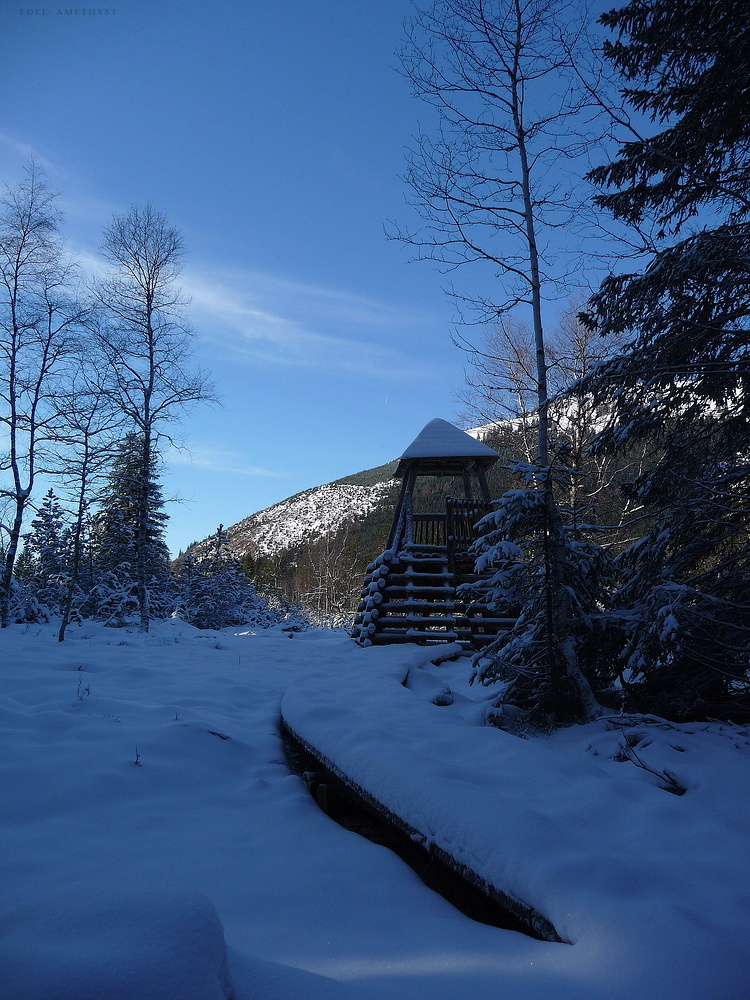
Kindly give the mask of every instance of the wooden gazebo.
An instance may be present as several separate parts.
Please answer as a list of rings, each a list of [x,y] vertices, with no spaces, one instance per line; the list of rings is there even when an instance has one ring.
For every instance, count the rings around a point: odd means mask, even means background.
[[[355,624],[355,639],[363,645],[403,642],[430,643],[459,641],[465,645],[480,646],[492,640],[500,630],[510,627],[515,619],[496,617],[482,602],[457,596],[458,585],[476,581],[473,558],[468,551],[477,534],[475,525],[491,508],[486,472],[500,457],[491,448],[444,420],[436,419],[429,422],[400,458],[395,475],[402,480],[402,487],[385,551],[368,567]],[[444,511],[420,512],[414,509],[415,488],[420,477],[451,477],[460,481],[463,497],[446,496]]]

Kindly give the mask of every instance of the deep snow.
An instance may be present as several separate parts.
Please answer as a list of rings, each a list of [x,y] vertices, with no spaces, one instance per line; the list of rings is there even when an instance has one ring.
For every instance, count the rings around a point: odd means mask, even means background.
[[[456,1000],[592,998],[743,1000],[750,996],[750,737],[743,730],[717,724],[671,727],[641,719],[599,723],[525,740],[481,725],[488,692],[469,688],[467,659],[435,666],[422,646],[358,648],[343,632],[201,632],[178,621],[155,623],[150,636],[86,623],[58,645],[53,626],[14,626],[0,633],[0,997],[4,1000],[257,1000],[392,1000]],[[321,813],[285,763],[277,728],[282,698],[286,715],[408,818],[421,824],[507,890],[539,908],[572,944],[550,944],[475,923],[431,891],[393,854],[341,828]],[[688,791],[672,795],[620,750],[626,736],[642,761],[657,772],[668,769]]]

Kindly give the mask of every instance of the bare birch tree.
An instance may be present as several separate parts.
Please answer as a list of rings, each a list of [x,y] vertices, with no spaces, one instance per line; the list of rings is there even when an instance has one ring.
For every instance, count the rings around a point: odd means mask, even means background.
[[[102,252],[111,272],[96,284],[95,293],[99,308],[98,337],[112,376],[112,398],[132,426],[140,441],[141,455],[138,489],[139,497],[136,532],[136,581],[141,631],[148,631],[150,616],[147,570],[147,549],[150,515],[149,504],[151,471],[162,440],[172,440],[168,428],[197,402],[211,399],[213,390],[205,372],[192,367],[192,337],[185,320],[186,301],[177,285],[184,256],[184,244],[180,233],[148,203],[144,208],[132,207],[128,213],[116,214],[105,231]]]
[[[623,336],[602,337],[582,322],[579,314],[586,304],[583,298],[571,301],[563,310],[545,343],[548,372],[550,437],[556,454],[564,455],[566,467],[573,473],[567,480],[567,494],[558,490],[569,523],[574,529],[582,516],[594,521],[608,542],[622,543],[627,536],[622,529],[642,508],[619,494],[617,484],[633,478],[643,467],[644,449],[640,448],[618,455],[591,452],[590,447],[607,413],[595,403],[591,393],[574,388],[591,375],[597,365],[622,350]],[[464,419],[471,424],[502,423],[512,430],[519,450],[528,463],[534,462],[534,439],[536,431],[536,378],[533,333],[527,325],[506,315],[486,330],[480,347],[460,335],[455,342],[465,352],[470,365],[465,374],[465,387],[455,395],[464,408]]]
[[[543,301],[559,293],[557,284],[564,275],[559,265],[564,245],[556,233],[574,222],[574,206],[564,182],[567,170],[586,145],[578,130],[582,108],[574,91],[568,59],[575,41],[560,45],[559,34],[575,22],[572,5],[557,0],[437,0],[421,8],[408,27],[407,42],[401,54],[402,66],[416,94],[435,108],[438,116],[434,140],[422,134],[410,160],[406,179],[424,224],[416,231],[395,234],[418,250],[418,257],[436,260],[451,270],[468,263],[489,265],[493,273],[496,295],[466,294],[459,296],[487,320],[525,309],[530,317],[533,337],[537,441],[535,481],[544,498],[545,526],[544,561],[547,659],[552,689],[559,691],[563,682],[575,691],[583,718],[595,714],[597,706],[589,684],[579,666],[571,637],[573,609],[568,598],[565,542],[560,515],[553,498],[549,422],[548,362],[543,321]]]
[[[84,311],[69,292],[74,269],[66,260],[58,235],[58,214],[54,205],[54,196],[32,162],[24,181],[5,191],[0,218],[0,423],[3,429],[0,496],[7,501],[7,519],[1,526],[6,537],[0,592],[0,627],[8,624],[13,571],[24,517],[38,475],[44,471],[51,449],[59,436],[62,416],[59,402],[61,381],[74,353]]]
[[[84,552],[84,537],[86,526],[97,497],[97,490],[109,472],[116,445],[121,436],[124,419],[122,412],[114,406],[110,389],[111,373],[104,370],[97,357],[89,353],[72,373],[65,397],[65,424],[62,430],[62,448],[59,455],[57,473],[67,494],[72,514],[72,546],[71,561],[63,602],[58,641],[62,642],[72,613],[75,595],[79,585]]]

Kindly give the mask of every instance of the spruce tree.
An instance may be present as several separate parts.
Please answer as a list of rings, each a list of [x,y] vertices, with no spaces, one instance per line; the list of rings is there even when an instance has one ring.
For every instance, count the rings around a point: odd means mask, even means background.
[[[138,540],[143,496],[147,497],[147,512],[143,561],[150,606],[156,614],[165,614],[168,608],[169,566],[169,553],[164,537],[168,516],[163,509],[164,502],[154,455],[145,482],[142,471],[142,445],[139,435],[130,432],[117,447],[107,483],[98,498],[100,509],[93,518],[92,537],[92,553],[97,581],[94,602],[103,605],[96,610],[108,617],[115,613],[115,604],[122,608],[121,618],[132,612],[138,603],[137,592]]]
[[[652,122],[651,135],[630,135],[613,162],[595,169],[590,176],[603,189],[597,200],[640,239],[646,265],[640,270],[608,277],[592,300],[589,321],[604,335],[624,333],[630,342],[620,356],[601,366],[585,385],[613,414],[596,447],[616,449],[643,439],[654,444],[654,465],[631,485],[631,493],[656,512],[654,526],[619,559],[628,579],[618,595],[625,642],[622,680],[630,705],[680,718],[702,716],[747,717],[750,712],[750,448],[750,284],[747,279],[750,250],[750,20],[746,3],[728,0],[634,0],[600,19],[616,36],[604,50],[625,81],[624,96],[634,110]]]
[[[64,596],[71,557],[71,534],[65,512],[51,488],[45,496],[31,525],[31,530],[24,535],[23,558],[17,576],[23,579],[38,602],[51,613],[58,613]]]
[[[606,593],[616,575],[610,557],[598,541],[595,526],[576,522],[562,523],[559,535],[550,530],[548,500],[544,491],[532,486],[538,472],[533,465],[518,464],[513,469],[527,480],[528,487],[506,491],[479,525],[482,533],[472,546],[480,579],[459,589],[464,596],[488,604],[499,614],[516,618],[515,625],[475,655],[473,679],[487,685],[501,682],[495,718],[501,725],[509,718],[517,721],[519,709],[533,725],[546,726],[581,721],[581,691],[589,692],[585,715],[593,716],[614,678],[611,664],[601,650],[609,644]],[[564,595],[568,632],[563,644],[549,626],[557,615],[560,594]],[[569,492],[574,471],[559,468],[553,471],[549,490]],[[556,657],[569,658],[560,670],[549,669]],[[563,574],[551,583],[555,565],[563,567]],[[551,549],[553,544],[562,547],[555,560]]]
[[[266,603],[258,597],[251,581],[242,571],[240,561],[231,552],[228,537],[221,524],[216,533],[208,539],[206,550],[201,556],[189,551],[181,561],[176,577],[176,602],[178,614],[195,627],[220,629],[252,621],[262,628],[279,621],[280,615],[270,609]]]

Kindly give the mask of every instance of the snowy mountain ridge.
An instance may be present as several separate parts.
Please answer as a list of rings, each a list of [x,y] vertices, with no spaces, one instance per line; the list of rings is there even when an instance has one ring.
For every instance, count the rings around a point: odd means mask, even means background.
[[[336,532],[345,524],[364,517],[383,503],[393,486],[393,480],[385,480],[369,486],[343,483],[331,483],[308,489],[247,517],[226,529],[227,536],[233,553],[240,558],[249,553],[254,557],[276,555],[302,544]],[[199,552],[206,549],[209,540],[203,540],[193,548]]]

